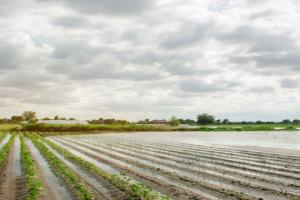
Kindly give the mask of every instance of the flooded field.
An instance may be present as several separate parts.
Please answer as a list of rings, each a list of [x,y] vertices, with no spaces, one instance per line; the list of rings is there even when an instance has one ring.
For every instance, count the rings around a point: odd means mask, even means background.
[[[90,134],[42,137],[35,133],[27,134],[18,134],[4,133],[0,134],[0,144],[1,152],[8,146],[6,158],[1,165],[0,199],[27,199],[33,188],[29,183],[28,177],[27,163],[24,159],[24,147],[29,151],[29,155],[34,162],[35,178],[43,184],[37,191],[38,195],[34,199],[90,199],[125,200],[130,199],[159,200],[176,199],[180,200],[189,199],[206,199],[211,200],[218,199],[233,200],[256,199],[277,200],[300,199],[300,132],[212,132],[204,133],[196,132],[148,133],[124,133]]]
[[[149,185],[163,194],[169,195],[173,199],[296,199],[300,199],[300,132],[274,132],[270,133],[256,132],[211,132],[207,133],[187,132],[177,132],[175,133],[114,133],[99,135],[84,135],[57,137],[51,137],[51,141],[85,157],[92,158],[130,176],[135,179]]]

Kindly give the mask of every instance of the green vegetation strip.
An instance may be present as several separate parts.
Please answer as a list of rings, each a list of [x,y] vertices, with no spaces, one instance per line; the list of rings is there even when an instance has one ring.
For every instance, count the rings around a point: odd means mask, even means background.
[[[0,169],[2,169],[4,165],[8,154],[15,139],[15,134],[13,134],[11,138],[9,140],[0,150]]]
[[[65,149],[54,143],[34,133],[34,137],[38,137],[43,141],[44,141],[50,146],[65,157],[65,158],[74,163],[89,171],[94,174],[99,176],[107,180],[114,185],[120,189],[131,195],[133,199],[152,200],[169,200],[170,198],[162,195],[151,188],[141,183],[137,183],[132,179],[124,174],[111,174],[104,171],[100,169],[95,165],[71,153]]]
[[[28,194],[27,195],[26,200],[35,200],[39,199],[41,188],[42,190],[42,182],[37,178],[36,173],[36,165],[34,161],[31,157],[31,155],[29,151],[26,146],[24,137],[22,133],[18,136],[20,136],[21,146],[21,159],[23,167],[26,177],[26,185],[28,190]]]
[[[7,134],[3,132],[0,132],[0,144],[6,136]]]
[[[107,132],[116,131],[125,132],[146,131],[171,131],[175,130],[175,128],[170,126],[164,125],[142,125],[138,124],[118,125],[92,125],[94,124],[87,125],[83,125],[65,124],[61,125],[53,124],[26,124],[24,125],[23,126],[22,131],[39,132],[90,132],[103,131]]]
[[[73,190],[74,190],[76,199],[81,200],[90,200],[94,199],[93,195],[80,180],[77,175],[66,166],[57,156],[53,154],[49,148],[40,140],[40,136],[36,134],[27,134],[36,147],[45,158],[48,162],[54,173],[60,178]]]

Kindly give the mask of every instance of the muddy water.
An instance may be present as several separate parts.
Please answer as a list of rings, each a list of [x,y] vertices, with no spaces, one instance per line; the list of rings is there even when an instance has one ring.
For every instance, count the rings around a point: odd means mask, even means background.
[[[55,195],[57,200],[70,200],[72,199],[70,195],[66,189],[63,185],[61,185],[59,180],[53,173],[49,167],[46,160],[45,160],[30,140],[26,139],[26,143],[30,149],[31,154],[36,161],[38,165],[42,175],[44,178],[44,180],[46,183],[51,189],[51,190]]]
[[[14,144],[14,148],[13,161],[13,169],[14,175],[18,177],[18,176],[22,176],[23,174],[22,165],[20,155],[20,141],[19,137],[16,137]]]
[[[0,149],[1,148],[7,143],[11,136],[10,134],[7,134],[5,138],[1,141],[0,145]]]
[[[98,180],[95,176],[89,173],[85,170],[78,166],[67,160],[60,154],[53,149],[47,144],[45,144],[51,151],[53,153],[67,166],[72,170],[80,177],[86,181],[89,185],[93,187],[103,195],[107,198],[109,198],[109,194],[110,192],[106,187],[107,185],[99,181]],[[76,153],[76,155],[77,155],[87,160],[88,160],[86,156],[82,154],[80,155]],[[71,152],[72,154],[72,150],[71,149],[67,149]],[[95,159],[94,162],[96,162]],[[52,141],[55,142],[57,141]]]
[[[293,132],[283,131],[265,132],[262,131],[258,132],[163,132],[148,132],[130,133],[126,134],[122,133],[114,133],[94,135],[76,136],[70,136],[73,137],[79,138],[85,141],[89,141],[95,143],[99,142],[112,141],[112,140],[116,142],[126,140],[133,143],[137,141],[142,142],[176,142],[192,144],[218,145],[237,146],[249,146],[274,148],[296,150],[300,151],[300,132],[298,131]]]
[[[174,181],[174,180],[167,177],[162,176],[147,169],[138,167],[134,165],[129,164],[123,161],[112,158],[105,155],[101,154],[101,157],[105,159],[113,162],[117,166],[127,167],[141,174],[154,177],[159,180],[164,181],[174,186],[179,187],[192,192],[200,195],[201,196],[211,200],[215,200],[220,199],[206,193],[185,185]],[[54,142],[59,145],[64,147],[65,148],[69,151],[77,155],[85,155],[76,150],[72,150],[72,148],[61,143],[57,140],[51,140]],[[88,150],[88,149],[77,146],[78,148],[88,152],[92,154],[97,155],[98,153]],[[158,187],[158,191],[160,191]]]
[[[169,154],[176,160],[186,158],[185,163],[190,163],[190,160],[197,160],[197,164],[213,167],[216,163],[219,169],[224,170],[224,166],[231,172],[236,169],[242,176],[249,175],[257,180],[245,179],[241,176],[237,177],[233,174],[234,178],[240,178],[244,181],[251,183],[252,186],[261,186],[259,180],[268,179],[269,185],[264,186],[273,188],[273,183],[278,189],[299,195],[299,189],[289,189],[284,185],[279,187],[276,181],[283,180],[284,184],[299,185],[291,176],[299,176],[298,165],[300,158],[300,132],[275,131],[277,132],[181,132],[159,133],[155,132],[139,133],[116,133],[92,135],[65,136],[61,138],[69,138],[68,142],[73,142],[74,147],[87,151],[87,148],[78,147],[74,141],[93,144],[100,148],[111,145],[114,146],[123,145],[131,146],[136,153],[139,153],[139,158],[143,160],[140,164],[149,165],[175,173],[183,177],[192,177],[191,170],[183,170],[182,166],[187,167],[186,165],[177,165],[181,168],[174,169],[167,163],[154,162],[146,156],[143,156],[142,150],[149,150],[153,153],[162,154]],[[120,160],[109,157],[110,152],[115,155],[126,154],[133,159],[137,159],[137,155],[124,150],[125,147],[119,146],[118,151],[114,148],[106,148],[107,152],[102,149],[101,157],[112,160],[117,165],[124,165],[142,173],[148,174],[162,180],[164,179],[153,174],[153,172],[133,166],[128,163],[124,163]],[[214,178],[209,178],[208,183],[232,190],[236,189],[255,196],[262,196],[266,199],[287,199],[289,198],[275,193],[271,194],[256,190],[250,191],[245,191],[244,188],[231,188],[231,184],[220,182]],[[205,176],[195,178],[202,181]],[[286,167],[291,164],[294,167]],[[282,174],[289,177],[281,177]],[[200,167],[195,165],[193,163],[193,167]],[[184,186],[180,185],[181,189]],[[163,164],[164,166],[158,165]],[[268,160],[268,162],[263,161]]]
[[[221,179],[210,177],[205,177],[199,176],[196,174],[190,173],[189,170],[178,170],[173,167],[168,166],[166,165],[162,165],[161,162],[153,162],[152,160],[136,159],[136,156],[130,156],[127,158],[130,158],[137,161],[141,164],[144,164],[155,168],[159,168],[161,170],[165,170],[183,178],[184,177],[189,177],[189,180],[193,180],[194,182],[211,184],[217,186],[219,186],[228,190],[232,190],[233,191],[237,190],[240,192],[247,193],[251,195],[262,197],[265,199],[269,199],[276,200],[274,199],[280,200],[283,198],[279,197],[278,197],[274,195],[267,194],[267,193],[252,189],[248,187],[245,188],[238,185],[232,185],[225,181],[225,182]],[[119,153],[113,152],[113,154],[116,155],[123,157],[127,157],[125,153],[124,155]],[[97,149],[107,152],[112,152],[111,150],[106,150],[102,148],[98,147]],[[85,148],[81,148],[86,151],[90,151]]]
[[[99,162],[87,156],[86,155],[76,151],[72,149],[69,149],[70,152],[92,163],[102,170],[112,174],[116,174],[120,172],[116,170],[109,166]],[[49,139],[53,142],[57,142],[55,140],[51,139]]]

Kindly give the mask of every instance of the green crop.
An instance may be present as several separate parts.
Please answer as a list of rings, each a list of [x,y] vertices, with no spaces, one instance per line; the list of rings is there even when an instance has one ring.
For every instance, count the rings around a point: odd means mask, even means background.
[[[12,134],[11,138],[9,140],[0,150],[0,168],[1,170],[7,158],[7,156],[13,143],[15,139],[15,134]]]
[[[42,187],[42,182],[37,178],[36,173],[36,165],[34,161],[31,157],[31,155],[29,151],[26,147],[26,146],[23,134],[22,133],[18,136],[20,136],[21,146],[21,158],[22,164],[26,177],[26,183],[28,191],[27,197],[26,200],[35,200],[39,199],[40,194]]]
[[[42,155],[48,162],[54,173],[60,178],[71,188],[75,191],[75,193],[76,199],[81,200],[90,200],[94,199],[93,195],[80,180],[75,173],[68,168],[54,153],[52,153],[50,149],[42,142],[40,140],[39,136],[36,134],[28,134],[31,140]]]
[[[54,143],[36,134],[32,134],[34,135],[33,137],[39,138],[50,146],[70,161],[80,166],[90,172],[103,178],[107,180],[120,189],[131,195],[134,199],[151,200],[168,200],[171,198],[163,196],[159,193],[155,191],[151,188],[141,183],[137,183],[132,179],[124,174],[111,174],[104,171],[100,169],[95,165],[83,159],[82,158],[71,153],[65,149]]]

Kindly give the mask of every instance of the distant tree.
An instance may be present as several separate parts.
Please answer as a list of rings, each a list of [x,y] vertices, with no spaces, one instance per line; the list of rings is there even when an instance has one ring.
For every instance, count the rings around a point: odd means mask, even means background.
[[[22,116],[13,116],[12,115],[11,120],[16,122],[20,122],[24,120],[24,117]]]
[[[222,124],[230,124],[231,123],[228,119],[224,119],[222,122]]]
[[[60,119],[58,115],[57,114],[54,118],[54,120],[59,120]]]
[[[30,111],[25,111],[23,114],[24,120],[30,122],[36,122],[37,121],[36,112]]]
[[[281,122],[284,124],[291,124],[291,121],[288,119],[286,119]]]
[[[73,121],[77,119],[70,117],[72,118],[69,118],[70,121]]]
[[[217,124],[220,124],[221,122],[221,120],[219,119],[217,120],[215,120],[216,125]]]
[[[48,117],[45,117],[41,120],[52,120]]]
[[[214,116],[210,115],[206,113],[204,113],[197,116],[197,124],[201,125],[205,125],[214,123],[215,121],[215,120]]]
[[[298,119],[294,119],[293,122],[293,124],[300,124],[300,120]]]
[[[180,125],[180,123],[178,119],[174,116],[172,116],[169,122],[171,126],[176,126]]]
[[[262,124],[265,123],[259,120],[254,123],[256,124]]]

